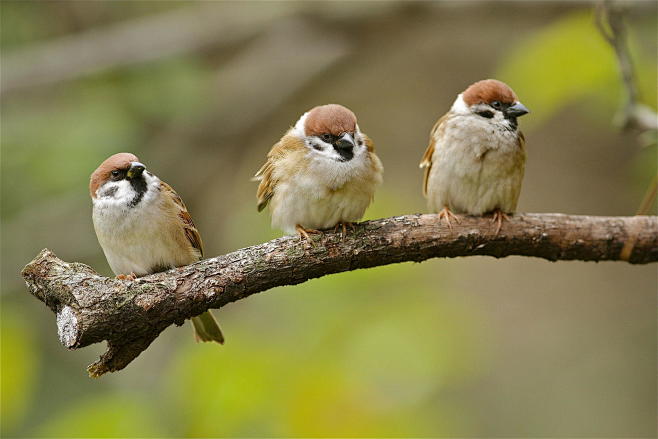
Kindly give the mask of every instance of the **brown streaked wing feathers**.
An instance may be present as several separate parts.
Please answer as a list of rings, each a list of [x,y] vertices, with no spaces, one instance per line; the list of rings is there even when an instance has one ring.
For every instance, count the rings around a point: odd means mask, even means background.
[[[267,205],[273,196],[276,183],[272,176],[274,165],[268,154],[268,158],[264,165],[259,169],[254,178],[260,181],[257,191],[257,198],[258,202],[257,207],[258,212],[262,211]]]
[[[424,169],[423,186],[423,195],[427,197],[427,186],[430,173],[432,165],[432,159],[436,146],[436,135],[439,128],[442,123],[448,119],[449,115],[450,114],[446,114],[439,119],[435,124],[431,130],[430,135],[430,139],[429,144],[421,160],[420,167]]]
[[[374,143],[365,133],[361,133],[361,134],[363,137],[365,145],[366,145],[367,149],[368,152],[373,153],[375,150]]]
[[[259,212],[263,210],[268,204],[274,194],[278,180],[274,177],[274,173],[277,162],[281,160],[289,153],[296,150],[305,148],[304,143],[301,139],[292,136],[286,135],[275,144],[267,155],[267,159],[265,163],[254,176],[254,180],[261,180],[257,192],[257,197],[258,203],[257,207]]]
[[[194,249],[199,251],[201,257],[203,257],[203,244],[199,233],[181,197],[175,192],[173,188],[161,180],[161,190],[166,193],[168,193],[170,197],[180,210],[178,215],[184,230],[185,235]]]

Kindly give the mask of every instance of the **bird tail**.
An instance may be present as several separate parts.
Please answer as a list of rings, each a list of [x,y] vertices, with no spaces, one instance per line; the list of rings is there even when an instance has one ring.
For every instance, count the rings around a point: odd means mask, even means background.
[[[208,310],[200,315],[192,318],[191,320],[195,331],[195,337],[197,342],[201,341],[206,342],[214,341],[220,344],[224,344],[224,338],[220,328],[217,322],[213,316]]]

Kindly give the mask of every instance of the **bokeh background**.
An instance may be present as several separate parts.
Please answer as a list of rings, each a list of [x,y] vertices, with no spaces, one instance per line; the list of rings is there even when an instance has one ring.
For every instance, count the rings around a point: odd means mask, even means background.
[[[365,217],[374,218],[425,211],[418,165],[434,121],[449,108],[457,93],[476,80],[493,76],[509,83],[532,113],[519,121],[527,136],[528,160],[519,211],[632,216],[656,170],[656,145],[615,128],[613,121],[623,95],[614,55],[593,24],[592,2],[161,2],[1,1],[2,56],[2,437],[400,436],[519,437],[653,437],[656,433],[656,267],[616,263],[550,262],[518,256],[499,260],[481,257],[411,263],[335,275],[253,296],[216,312],[228,339],[225,346],[195,344],[190,325],[167,329],[151,347],[123,371],[92,381],[84,370],[104,348],[100,345],[69,352],[58,343],[54,315],[27,293],[18,271],[46,246],[64,260],[85,262],[104,274],[111,274],[94,235],[87,184],[89,175],[110,153],[132,151],[184,198],[203,236],[208,257],[277,237],[266,214],[256,214],[253,176],[273,142],[306,110],[321,103],[342,103],[356,112],[361,126],[374,140],[385,167],[385,182]],[[629,41],[643,102],[656,109],[656,4],[652,2],[627,2]]]

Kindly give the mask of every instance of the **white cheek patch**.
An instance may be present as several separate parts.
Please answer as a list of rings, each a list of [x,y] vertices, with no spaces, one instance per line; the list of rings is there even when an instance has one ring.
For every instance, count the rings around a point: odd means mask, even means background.
[[[310,148],[319,152],[333,149],[333,146],[316,136],[310,136],[305,139],[305,144]]]
[[[101,186],[97,191],[97,199],[109,202],[119,202],[131,199],[134,195],[134,191],[130,184],[127,180],[122,180],[118,181],[110,181]]]
[[[326,142],[315,136],[306,137],[305,144],[309,147],[311,156],[325,159],[336,160],[341,160],[341,156],[337,153],[332,145]]]
[[[119,186],[114,182],[110,182],[112,183],[107,183],[98,189],[96,194],[97,198],[114,198],[119,190]]]

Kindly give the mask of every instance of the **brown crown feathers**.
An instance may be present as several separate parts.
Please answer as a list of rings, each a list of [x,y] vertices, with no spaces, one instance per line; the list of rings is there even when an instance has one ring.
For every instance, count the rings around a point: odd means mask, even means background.
[[[355,133],[357,121],[355,114],[350,110],[342,105],[334,104],[327,105],[318,106],[310,110],[304,124],[305,134],[308,136],[315,136],[328,133],[337,136],[347,133]]]
[[[490,103],[496,101],[507,104],[514,104],[518,99],[516,95],[510,87],[501,81],[493,79],[486,79],[474,83],[465,90],[462,97],[467,106],[470,106],[481,103]]]

